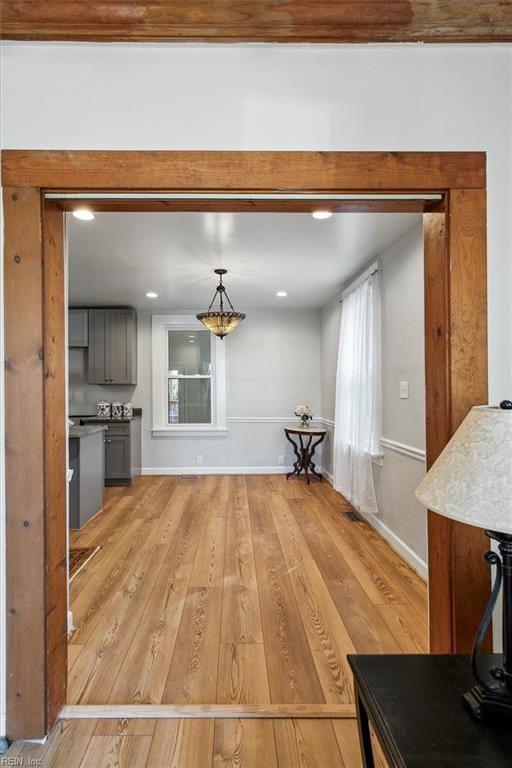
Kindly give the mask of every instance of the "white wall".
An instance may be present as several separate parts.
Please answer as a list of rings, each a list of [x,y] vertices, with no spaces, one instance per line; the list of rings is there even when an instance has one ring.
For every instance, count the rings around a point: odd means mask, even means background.
[[[151,437],[151,316],[149,312],[138,314],[138,338],[139,380],[133,398],[134,404],[143,408],[143,436],[142,447],[143,467],[145,472],[170,470],[180,467],[202,469],[223,467],[277,468],[279,455],[284,455],[284,466],[292,464],[290,446],[286,443],[283,432],[283,420],[294,421],[293,410],[298,403],[308,402],[320,416],[320,388],[319,311],[275,310],[253,309],[247,312],[247,317],[233,333],[224,339],[226,346],[226,392],[227,436],[202,438],[178,437]],[[204,456],[202,465],[197,464],[197,454]]]
[[[152,423],[152,401],[151,315],[150,311],[138,313],[138,383],[135,388],[99,387],[80,384],[72,397],[76,413],[93,412],[98,395],[110,401],[114,399],[131,399],[135,407],[142,407],[142,466],[145,473],[171,472],[181,468],[202,471],[221,468],[249,468],[268,471],[280,469],[278,457],[283,456],[283,467],[292,465],[292,451],[283,434],[283,423],[296,421],[293,412],[296,404],[310,403],[316,416],[321,416],[320,325],[320,310],[266,310],[248,309],[246,320],[222,342],[226,345],[226,392],[227,436],[194,437],[153,437],[151,433]],[[80,352],[72,350],[70,360],[81,356]],[[197,463],[197,455],[203,456],[202,466]]]
[[[379,514],[372,522],[409,560],[422,574],[426,575],[427,544],[425,511],[415,499],[414,491],[425,473],[425,410],[423,240],[422,222],[420,221],[373,260],[378,260],[381,276],[382,306],[382,461],[373,466]],[[341,294],[337,294],[321,311],[322,389],[323,417],[334,420],[337,356],[341,307],[339,300]],[[332,426],[328,427],[329,434],[323,453],[323,466],[328,473],[332,473]],[[409,383],[409,399],[399,399],[399,385],[402,380]]]
[[[416,501],[414,491],[425,473],[425,393],[423,231],[421,221],[380,254],[382,297],[382,436],[383,458],[382,467],[374,463],[374,478],[380,514],[379,522],[398,538],[394,544],[404,543],[417,557],[413,564],[426,574],[427,547],[426,510]],[[401,381],[408,381],[409,399],[400,399],[399,386]]]
[[[489,336],[490,401],[509,397],[512,390],[511,220],[512,54],[511,46],[232,46],[3,43],[1,53],[1,146],[10,148],[155,149],[485,150],[488,154]]]
[[[512,388],[512,311],[509,299],[512,273],[510,254],[511,166],[511,46],[290,46],[240,45],[218,46],[138,44],[56,44],[11,42],[2,44],[2,107],[1,146],[10,148],[257,149],[365,150],[485,150],[488,154],[489,221],[489,345],[491,401],[509,396]]]

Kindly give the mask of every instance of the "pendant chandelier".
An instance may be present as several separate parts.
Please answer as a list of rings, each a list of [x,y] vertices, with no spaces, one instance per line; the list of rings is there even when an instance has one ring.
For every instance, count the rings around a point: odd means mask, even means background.
[[[218,268],[214,270],[215,274],[219,275],[219,283],[217,287],[211,303],[207,311],[196,315],[197,319],[211,332],[222,339],[233,330],[241,321],[245,319],[246,315],[235,311],[223,284],[223,275],[227,274],[227,270]],[[218,296],[219,298],[219,309],[214,311],[213,306]],[[227,312],[224,308],[224,296],[230,308]]]

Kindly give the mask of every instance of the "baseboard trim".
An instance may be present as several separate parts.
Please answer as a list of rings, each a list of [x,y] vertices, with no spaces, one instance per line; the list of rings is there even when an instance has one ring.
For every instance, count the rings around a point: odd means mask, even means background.
[[[426,562],[408,545],[395,533],[377,517],[373,515],[364,513],[360,510],[357,511],[371,527],[384,538],[389,545],[407,562],[424,581],[428,581],[428,567]],[[334,488],[333,477],[327,470],[323,469],[322,474],[330,483]]]
[[[256,466],[234,467],[206,467],[202,466],[188,467],[147,467],[142,469],[142,475],[146,476],[157,475],[236,475],[261,475],[284,474],[292,471],[292,467],[279,465],[275,466]]]
[[[322,468],[321,471],[320,469],[322,475],[327,479],[332,486],[333,486],[333,481],[334,479],[332,474],[327,470]]]
[[[232,705],[218,704],[190,705],[154,704],[149,705],[65,705],[58,716],[60,720],[81,719],[244,719],[281,719],[285,718],[344,719],[356,719],[355,706],[351,704],[330,704],[324,705],[292,704],[278,705],[236,704]]]
[[[375,516],[370,514],[365,514],[360,510],[358,510],[359,514],[388,542],[391,547],[407,561],[423,580],[428,581],[428,567],[425,561],[418,556],[416,552],[385,524]]]

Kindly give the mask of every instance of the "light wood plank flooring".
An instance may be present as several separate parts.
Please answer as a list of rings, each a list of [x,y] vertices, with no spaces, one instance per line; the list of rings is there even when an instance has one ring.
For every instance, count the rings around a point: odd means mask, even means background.
[[[425,652],[427,631],[426,586],[409,567],[366,523],[349,521],[350,505],[325,482],[306,486],[299,478],[288,481],[282,476],[211,476],[194,479],[171,477],[142,477],[130,488],[109,488],[104,510],[71,539],[78,546],[101,546],[101,550],[71,584],[71,601],[76,628],[69,645],[69,704],[351,704],[354,696],[345,654],[352,652]],[[39,760],[43,768],[249,768],[256,766],[287,768],[361,768],[356,719],[280,719],[72,720],[59,722],[45,745],[14,744],[4,758]],[[378,752],[377,766],[386,766]]]
[[[172,477],[140,477],[131,488],[109,489],[104,511],[73,537],[73,544],[102,548],[71,584],[71,603],[76,628],[69,645],[69,704],[341,704],[354,702],[347,652],[418,652],[427,650],[426,585],[367,523],[353,522],[346,515],[350,505],[325,482],[306,486],[301,478],[286,480],[284,476],[205,476],[195,479]]]
[[[356,720],[268,720],[75,720],[59,722],[45,746],[17,743],[3,756],[4,765],[37,765],[43,768],[337,768],[361,768]],[[386,768],[382,756],[377,752],[377,768]]]

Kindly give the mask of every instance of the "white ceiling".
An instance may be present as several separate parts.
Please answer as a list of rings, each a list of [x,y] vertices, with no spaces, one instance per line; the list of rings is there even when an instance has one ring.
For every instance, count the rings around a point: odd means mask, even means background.
[[[373,256],[391,243],[420,218],[420,214],[335,214],[328,220],[314,220],[310,214],[286,213],[97,213],[94,222],[81,222],[68,214],[69,250],[69,300],[71,305],[129,305],[141,309],[202,309],[207,307],[213,295],[217,279],[212,270],[218,266],[229,270],[225,283],[236,310],[259,307],[321,307],[336,294],[342,284]],[[278,290],[288,291],[288,298],[279,300],[275,295]],[[158,299],[148,299],[145,295],[149,290],[158,293]]]

